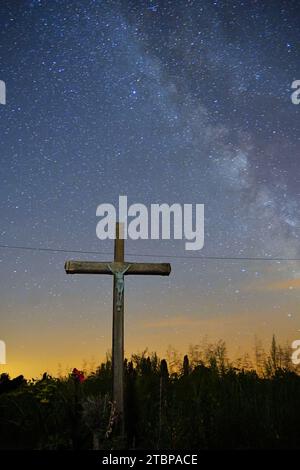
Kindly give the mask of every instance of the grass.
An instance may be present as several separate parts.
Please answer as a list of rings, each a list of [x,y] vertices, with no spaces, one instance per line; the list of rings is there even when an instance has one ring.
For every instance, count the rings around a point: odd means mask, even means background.
[[[233,364],[227,359],[225,344],[221,342],[208,346],[204,349],[192,348],[184,358],[171,361],[161,360],[154,354],[133,355],[130,361],[126,360],[124,365],[126,389],[125,397],[126,407],[126,446],[130,448],[165,449],[233,449],[266,448],[300,448],[300,435],[298,431],[300,419],[300,377],[292,366],[289,351],[278,346],[273,338],[270,353],[265,355],[258,347],[256,353],[256,370],[246,361]],[[63,378],[52,378],[45,373],[42,379],[27,381],[21,377],[11,380],[3,373],[0,379],[0,449],[106,449],[117,448],[121,445],[115,433],[115,416],[111,401],[111,363],[108,359],[95,371],[83,378],[77,370]]]

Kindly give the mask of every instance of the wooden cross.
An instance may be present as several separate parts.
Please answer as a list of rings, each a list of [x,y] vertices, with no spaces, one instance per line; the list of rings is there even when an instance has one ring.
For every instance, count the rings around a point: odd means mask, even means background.
[[[113,275],[113,311],[112,356],[113,380],[113,399],[121,427],[121,433],[124,434],[124,275],[157,275],[168,276],[171,271],[171,267],[169,263],[131,263],[124,261],[124,246],[123,225],[117,222],[114,250],[114,262],[67,261],[65,264],[65,270],[67,274],[106,274]]]

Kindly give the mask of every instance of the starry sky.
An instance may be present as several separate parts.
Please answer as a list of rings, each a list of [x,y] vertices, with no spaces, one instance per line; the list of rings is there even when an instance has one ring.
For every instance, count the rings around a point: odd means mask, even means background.
[[[128,203],[205,203],[205,247],[199,252],[185,252],[183,241],[127,241],[127,260],[166,261],[172,264],[171,277],[130,277],[125,280],[126,355],[149,348],[163,356],[170,345],[183,353],[206,337],[211,341],[224,339],[233,358],[253,349],[255,335],[268,344],[274,332],[282,343],[300,339],[299,291],[300,287],[300,261],[217,260],[201,259],[206,256],[242,258],[300,258],[299,237],[300,218],[299,191],[300,106],[291,103],[291,83],[300,78],[299,1],[145,0],[138,1],[78,0],[2,0],[0,6],[0,79],[6,82],[8,104],[0,106],[1,181],[0,192],[0,337],[7,345],[7,364],[0,369],[31,376],[80,366],[84,360],[92,366],[100,362],[111,347],[112,279],[106,276],[67,276],[64,271],[65,259],[107,260],[112,258],[112,241],[99,241],[96,236],[96,207],[105,201],[117,205],[119,195],[128,195]],[[6,248],[2,245],[81,251],[98,251],[99,255]]]

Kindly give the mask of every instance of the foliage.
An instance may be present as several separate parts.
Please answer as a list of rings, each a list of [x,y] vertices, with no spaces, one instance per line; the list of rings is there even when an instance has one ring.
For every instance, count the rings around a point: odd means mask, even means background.
[[[131,448],[165,449],[256,448],[300,448],[300,437],[297,426],[300,421],[300,377],[291,366],[287,349],[278,346],[273,337],[270,354],[262,353],[260,344],[256,351],[257,371],[250,366],[248,358],[235,364],[230,363],[227,357],[225,344],[221,341],[214,345],[190,347],[189,354],[179,361],[178,354],[168,355],[173,358],[171,364],[146,351],[139,355],[133,355],[130,361],[125,361],[126,445]],[[21,376],[11,380],[5,373],[0,376],[0,449],[107,449],[119,447],[120,443],[114,433],[114,412],[111,400],[111,362],[108,358],[96,371],[86,376],[75,368],[66,378],[53,378],[45,373],[41,380],[27,381]]]

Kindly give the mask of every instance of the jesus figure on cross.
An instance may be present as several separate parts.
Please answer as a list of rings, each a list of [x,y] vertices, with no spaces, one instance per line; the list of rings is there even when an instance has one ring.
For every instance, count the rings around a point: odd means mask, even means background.
[[[113,398],[114,404],[119,420],[121,427],[121,433],[124,434],[124,275],[157,275],[168,276],[171,271],[171,266],[167,263],[129,263],[124,261],[124,241],[123,228],[122,224],[117,222],[116,227],[114,255],[114,262],[67,261],[65,264],[65,270],[67,274],[106,274],[113,275],[113,322],[112,355],[113,383]]]

